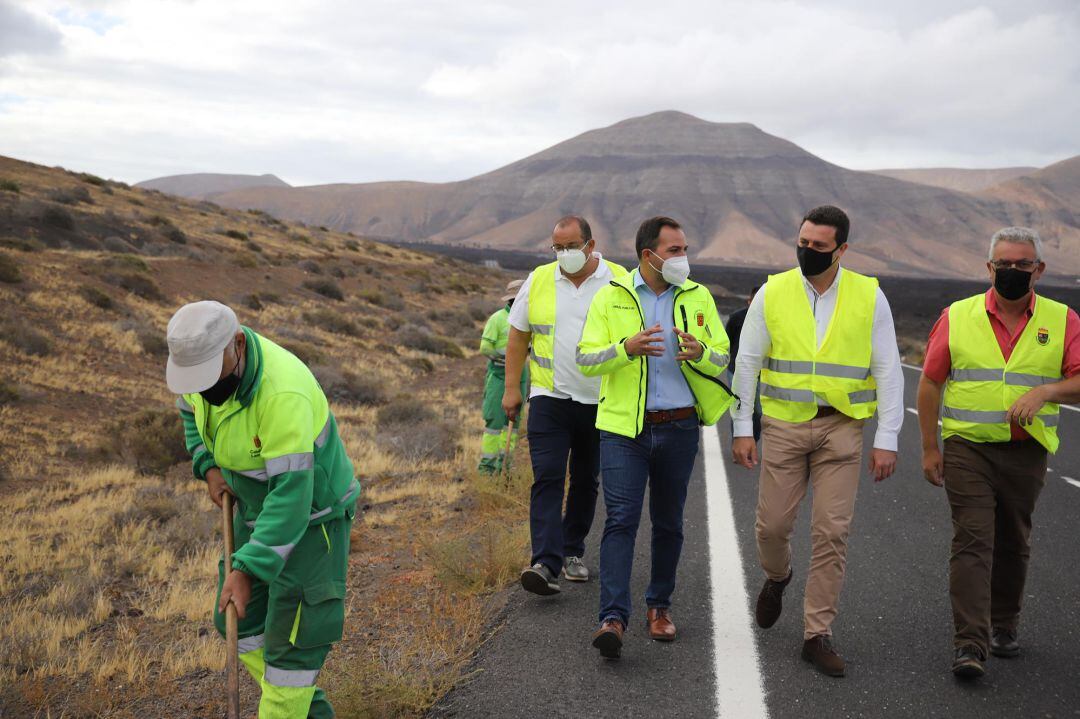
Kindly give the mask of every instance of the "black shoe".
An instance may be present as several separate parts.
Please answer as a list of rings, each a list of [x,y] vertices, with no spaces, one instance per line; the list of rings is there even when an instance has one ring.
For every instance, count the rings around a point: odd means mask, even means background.
[[[1002,628],[993,628],[990,646],[990,653],[996,657],[1007,658],[1013,658],[1019,655],[1020,651],[1020,646],[1018,642],[1018,636],[1016,631]]]
[[[805,641],[801,654],[801,658],[811,663],[822,673],[832,677],[844,677],[846,668],[846,663],[832,645],[831,636],[819,635]]]
[[[557,577],[544,565],[539,562],[521,572],[520,581],[523,588],[532,593],[544,596],[554,595],[561,591]]]
[[[792,579],[793,572],[789,571],[788,577],[780,583],[767,578],[758,597],[756,607],[756,622],[760,628],[769,628],[775,624],[782,611],[782,597],[785,589]]]
[[[955,650],[955,657],[952,666],[952,673],[959,678],[968,679],[974,679],[982,677],[985,673],[984,658],[981,652],[975,647],[971,645],[966,645]]]

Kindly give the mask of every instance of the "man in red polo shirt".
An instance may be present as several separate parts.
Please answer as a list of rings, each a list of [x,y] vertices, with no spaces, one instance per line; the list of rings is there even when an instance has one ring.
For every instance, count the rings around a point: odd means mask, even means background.
[[[998,657],[1016,657],[1019,652],[1017,629],[1030,551],[1031,515],[1046,478],[1047,453],[1057,451],[1058,404],[1080,401],[1080,318],[1074,310],[1036,294],[1032,289],[1045,270],[1038,233],[1028,228],[1001,229],[992,239],[987,267],[993,287],[985,293],[959,301],[944,310],[930,334],[917,401],[923,444],[923,467],[926,479],[935,486],[944,486],[950,503],[954,529],[950,562],[950,593],[955,624],[953,674],[967,679],[982,676],[988,651]],[[938,416],[942,419],[943,452],[938,448]]]

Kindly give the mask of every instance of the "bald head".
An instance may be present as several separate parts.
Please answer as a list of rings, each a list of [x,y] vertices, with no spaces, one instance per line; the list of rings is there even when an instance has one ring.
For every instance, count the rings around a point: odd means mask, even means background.
[[[568,215],[561,218],[556,224],[552,234],[553,239],[558,238],[562,240],[575,240],[582,244],[588,243],[592,238],[592,233],[591,228],[587,220],[580,216],[574,215]]]

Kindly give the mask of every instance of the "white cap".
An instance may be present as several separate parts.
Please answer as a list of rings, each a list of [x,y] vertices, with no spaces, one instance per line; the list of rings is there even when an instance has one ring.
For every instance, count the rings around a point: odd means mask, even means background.
[[[524,280],[512,280],[507,284],[506,293],[501,299],[504,302],[508,302],[516,298],[517,292],[524,283]]]
[[[216,301],[200,301],[185,305],[178,310],[167,324],[167,341],[170,353],[167,364],[166,377],[169,390],[176,394],[191,394],[208,389],[219,380],[224,360],[224,352],[240,329],[239,321],[231,308]]]

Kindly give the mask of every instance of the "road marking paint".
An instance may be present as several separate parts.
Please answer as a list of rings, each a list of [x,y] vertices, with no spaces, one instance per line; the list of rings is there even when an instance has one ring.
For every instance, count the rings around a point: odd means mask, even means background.
[[[1080,407],[1074,406],[1073,405],[1061,404],[1060,407],[1066,409],[1076,412],[1080,412]]]
[[[1070,484],[1077,487],[1080,487],[1080,480],[1077,480],[1070,477],[1064,477],[1063,475],[1062,479],[1063,479]]]
[[[907,408],[905,410],[913,415],[918,416],[918,412],[916,408],[909,408],[911,407]],[[938,425],[941,426],[941,420],[938,420]]]
[[[703,428],[703,435],[706,486],[713,636],[714,673],[716,685],[716,709],[718,717],[735,717],[750,719],[767,719],[768,715],[756,643],[752,630],[742,565],[729,490],[725,461],[717,426]]]

